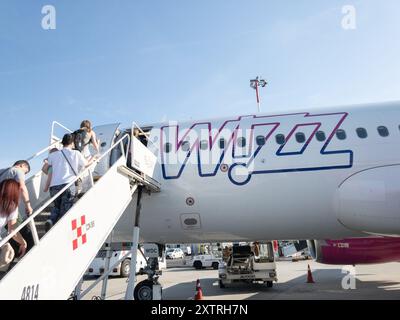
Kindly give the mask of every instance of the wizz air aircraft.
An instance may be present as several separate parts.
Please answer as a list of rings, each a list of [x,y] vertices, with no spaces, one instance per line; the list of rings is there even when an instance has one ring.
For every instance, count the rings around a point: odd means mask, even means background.
[[[400,260],[400,241],[392,237],[400,236],[400,103],[395,102],[311,110],[239,116],[218,119],[156,124],[143,127],[148,136],[147,146],[157,157],[153,177],[162,184],[162,192],[142,197],[141,233],[142,241],[164,243],[238,241],[277,239],[338,239],[329,241],[309,241],[310,250],[320,262],[333,263],[368,263]],[[122,218],[115,230],[121,240],[128,240],[132,234],[130,222]],[[108,126],[102,126],[97,131],[109,130]]]
[[[45,234],[38,232],[41,218],[51,204],[63,191],[51,198],[42,190],[46,177],[41,171],[32,176],[27,183],[34,212],[16,231],[29,225],[33,233],[35,245],[0,282],[0,299],[66,299],[77,285],[98,251],[111,234],[113,242],[136,242],[133,231],[140,227],[140,241],[160,244],[307,239],[311,252],[319,262],[337,264],[352,264],[400,261],[400,102],[392,102],[289,112],[245,115],[209,120],[170,122],[139,126],[133,123],[131,128],[120,128],[119,124],[102,125],[95,128],[101,147],[101,157],[94,167],[83,172],[75,179],[89,177],[90,187],[73,207]],[[58,144],[61,136],[55,133],[57,127],[67,132],[73,132],[54,121],[51,136],[51,144],[32,157],[39,157]],[[0,240],[0,248],[10,239],[11,235]]]

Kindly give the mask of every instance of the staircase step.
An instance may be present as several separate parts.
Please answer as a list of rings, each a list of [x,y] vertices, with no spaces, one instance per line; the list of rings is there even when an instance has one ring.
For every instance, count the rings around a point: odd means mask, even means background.
[[[36,217],[35,222],[36,229],[38,234],[39,238],[42,238],[46,232],[45,228],[45,224],[46,222],[50,217],[50,212],[43,212],[38,216]]]
[[[40,239],[41,238],[42,238],[46,232],[45,227],[45,222],[37,222],[36,224],[35,222],[37,232]]]
[[[35,218],[35,222],[44,222],[49,219],[50,215],[50,212],[43,212],[41,213]]]

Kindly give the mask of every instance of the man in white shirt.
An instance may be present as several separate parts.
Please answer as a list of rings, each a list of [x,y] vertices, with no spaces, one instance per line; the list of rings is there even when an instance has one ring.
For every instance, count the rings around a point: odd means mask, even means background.
[[[74,181],[81,171],[91,165],[95,158],[93,158],[88,161],[84,157],[79,151],[73,150],[74,146],[74,139],[72,134],[65,134],[62,141],[63,149],[50,154],[48,158],[48,166],[52,166],[52,174],[50,186],[50,194],[52,198],[54,196],[69,184]],[[51,213],[50,219],[46,223],[46,229],[48,230],[55,223],[73,206],[76,194],[75,187],[73,184],[59,196],[54,202],[54,208]]]

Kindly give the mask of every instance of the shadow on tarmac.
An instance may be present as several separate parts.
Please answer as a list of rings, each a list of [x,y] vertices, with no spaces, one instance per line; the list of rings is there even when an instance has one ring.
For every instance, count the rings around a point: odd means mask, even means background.
[[[232,284],[223,289],[219,288],[218,282],[218,278],[200,278],[201,285],[204,299],[207,300],[207,296],[211,299],[248,300],[269,300],[274,299],[281,300],[344,300],[367,299],[386,299],[384,300],[400,299],[400,283],[387,281],[362,281],[358,279],[355,280],[356,288],[347,290],[342,288],[342,282],[346,274],[343,274],[341,269],[322,269],[313,271],[314,284],[306,283],[307,275],[304,275],[285,282],[274,283],[273,288],[268,288],[263,284],[256,284],[238,283]],[[192,280],[194,281],[181,283],[163,289],[163,300],[192,300],[195,294],[196,279]],[[180,271],[179,269],[168,271]],[[367,274],[359,274],[359,276]]]

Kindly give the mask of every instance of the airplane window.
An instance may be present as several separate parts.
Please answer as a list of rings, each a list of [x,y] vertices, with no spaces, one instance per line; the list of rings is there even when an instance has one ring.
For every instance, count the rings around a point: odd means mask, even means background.
[[[346,133],[345,130],[341,129],[338,129],[336,132],[336,137],[340,140],[345,140],[347,136],[346,137]]]
[[[207,150],[208,148],[208,141],[206,140],[202,140],[200,143],[200,149],[203,150]]]
[[[258,146],[262,146],[265,145],[266,142],[265,137],[260,135],[261,136],[257,136],[256,138],[256,142]]]
[[[368,134],[367,135],[367,130],[364,128],[357,128],[356,130],[358,137],[363,139],[367,138]]]
[[[316,137],[318,141],[322,142],[326,140],[326,136],[324,132],[322,131],[317,131],[316,133]]]
[[[379,126],[377,129],[380,136],[385,137],[389,136],[389,132],[387,128],[388,127],[383,126]]]
[[[304,143],[306,139],[305,136],[305,134],[301,132],[297,132],[299,133],[296,133],[296,141],[299,143]]]
[[[238,147],[245,147],[246,145],[246,138],[242,137],[237,139],[237,143]]]
[[[190,150],[190,143],[188,141],[184,141],[181,146],[183,152],[184,151],[186,152]]]
[[[220,149],[224,149],[225,147],[225,139],[221,138],[219,141],[219,147]]]
[[[275,139],[276,137],[276,140],[277,144],[281,145],[285,144],[285,136],[283,134],[280,134],[276,135]]]
[[[171,147],[171,143],[167,143],[164,145],[164,149],[166,153],[169,153],[170,152],[172,148]]]

